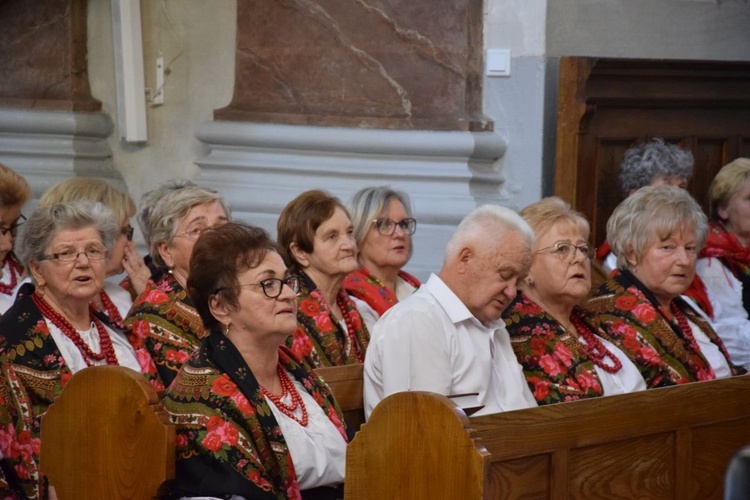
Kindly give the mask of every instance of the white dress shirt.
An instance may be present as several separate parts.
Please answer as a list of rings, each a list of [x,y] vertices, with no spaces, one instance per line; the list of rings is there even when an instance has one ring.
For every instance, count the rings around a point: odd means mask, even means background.
[[[364,365],[364,394],[365,412],[367,419],[377,403],[392,393],[407,391],[429,391],[448,396],[457,394],[478,393],[478,403],[485,406],[476,414],[486,414],[537,406],[512,349],[508,333],[502,320],[483,325],[439,277],[433,274],[419,290],[394,306],[382,316],[373,329]]]
[[[712,325],[724,344],[734,364],[750,369],[750,321],[742,301],[743,285],[717,258],[700,258],[696,264],[696,271],[706,286],[708,298],[713,308],[714,316],[711,321]]]

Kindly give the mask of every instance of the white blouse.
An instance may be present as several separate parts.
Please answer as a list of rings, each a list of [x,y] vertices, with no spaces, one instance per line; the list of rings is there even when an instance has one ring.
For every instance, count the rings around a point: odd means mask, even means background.
[[[86,361],[79,349],[52,321],[45,317],[45,321],[52,337],[71,371],[75,373],[87,367]],[[141,368],[139,364],[134,350],[128,341],[124,334],[115,331],[104,325],[111,339],[119,365],[141,372]],[[77,330],[82,339],[93,352],[97,353],[101,351],[100,339],[96,327],[92,321],[90,329],[85,331]],[[106,358],[100,361],[89,360],[90,365],[106,365]]]
[[[279,411],[275,404],[265,397],[280,427],[290,453],[300,488],[304,490],[321,486],[334,485],[344,482],[346,441],[322,409],[301,383],[289,375],[301,397],[308,413],[308,425],[304,427],[296,421]],[[282,402],[292,404],[291,395],[287,394]],[[295,416],[301,418],[301,409],[297,408]]]
[[[622,367],[617,373],[610,373],[595,364],[596,371],[602,384],[603,393],[605,396],[640,391],[648,388],[639,370],[633,362],[616,346],[610,342],[598,336],[596,336],[601,343],[605,346],[607,350],[621,362]],[[585,338],[579,335],[578,339],[582,344],[587,345]],[[612,360],[605,358],[603,363],[610,364]]]

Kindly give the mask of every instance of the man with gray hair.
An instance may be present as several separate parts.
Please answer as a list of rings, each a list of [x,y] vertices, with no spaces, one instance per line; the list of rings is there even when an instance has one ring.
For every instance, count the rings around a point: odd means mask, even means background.
[[[501,314],[516,296],[516,286],[528,273],[531,262],[530,250],[534,235],[527,223],[511,209],[485,204],[468,214],[459,225],[447,245],[443,265],[438,275],[432,275],[420,289],[388,310],[375,324],[364,365],[364,401],[367,418],[380,400],[393,393],[404,391],[429,391],[444,395],[476,394],[481,414],[485,414],[536,406],[535,401],[513,352]]]

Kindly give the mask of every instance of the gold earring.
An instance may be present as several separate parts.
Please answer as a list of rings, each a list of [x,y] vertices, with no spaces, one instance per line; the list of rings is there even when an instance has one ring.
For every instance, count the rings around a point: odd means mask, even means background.
[[[232,323],[225,324],[224,335],[228,337],[231,324]]]

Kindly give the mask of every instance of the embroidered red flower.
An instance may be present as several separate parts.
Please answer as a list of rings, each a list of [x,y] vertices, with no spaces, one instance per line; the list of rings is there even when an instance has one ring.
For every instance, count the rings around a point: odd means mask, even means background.
[[[555,357],[562,362],[564,366],[568,367],[572,364],[573,355],[569,348],[562,342],[557,342],[555,345]]]
[[[635,297],[627,295],[621,296],[616,299],[615,303],[615,307],[624,310],[629,311],[633,309],[637,305],[638,301]]]
[[[175,362],[181,364],[183,364],[189,360],[190,354],[184,351],[173,349],[167,349],[164,354],[167,361]]]
[[[639,303],[634,309],[633,307],[633,312],[640,322],[644,323],[648,323],[653,322],[656,318],[656,312],[654,308],[648,304],[644,303]]]
[[[145,297],[144,302],[152,304],[157,306],[165,303],[169,301],[169,296],[162,291],[153,289],[148,292]]]
[[[187,447],[189,442],[188,437],[181,433],[178,433],[175,437],[175,443],[177,448],[185,448]]]
[[[128,327],[133,334],[137,337],[141,339],[147,338],[150,334],[150,323],[146,321],[142,320],[136,320],[129,322]]]
[[[293,335],[291,350],[298,359],[304,359],[309,356],[312,351],[313,346],[311,341],[303,330],[299,326]]]
[[[307,298],[300,302],[298,308],[301,312],[310,317],[314,317],[320,313],[320,305],[317,301]]]
[[[315,322],[318,330],[325,332],[332,331],[334,327],[329,314],[325,313],[326,314],[320,314],[314,317]]]
[[[219,416],[214,414],[215,415],[211,415],[206,425],[206,427],[208,431],[212,431],[218,428],[224,424],[224,420],[220,417]]]
[[[543,371],[547,374],[553,377],[557,376],[562,372],[556,360],[551,356],[546,354],[540,357],[539,364]]]
[[[254,415],[255,413],[254,407],[250,404],[249,400],[239,391],[234,395],[230,397],[235,403],[242,414],[246,416]]]
[[[209,432],[202,441],[202,445],[207,449],[214,452],[218,452],[223,446],[223,442],[221,438],[218,433],[214,432]]]
[[[534,396],[537,401],[543,401],[548,397],[549,393],[549,383],[546,381],[540,381],[534,385],[534,393],[533,391]]]
[[[213,381],[211,389],[212,392],[222,396],[224,396],[232,398],[239,393],[239,389],[235,383],[224,373]]]

